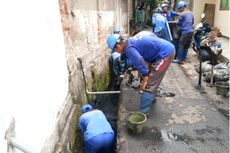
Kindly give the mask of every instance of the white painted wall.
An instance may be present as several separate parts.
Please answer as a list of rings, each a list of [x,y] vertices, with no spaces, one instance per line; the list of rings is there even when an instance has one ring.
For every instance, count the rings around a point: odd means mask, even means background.
[[[230,37],[230,32],[229,28],[230,24],[229,25],[230,21],[230,14],[229,16],[230,11],[228,10],[222,10],[218,9],[220,8],[220,0],[216,0],[215,16],[214,25],[215,26],[219,28],[221,32],[224,36]]]
[[[195,26],[200,22],[201,18],[201,14],[203,13],[204,9],[205,3],[211,4],[215,4],[215,8],[214,25],[215,27],[219,28],[223,35],[226,36],[230,37],[229,24],[230,19],[229,10],[221,10],[219,9],[220,5],[220,0],[194,0],[193,10],[194,14],[194,26]]]
[[[193,8],[194,18],[194,27],[199,23],[201,19],[201,15],[204,11],[204,7],[206,3],[209,4],[215,4],[215,1],[217,0],[194,0]]]
[[[59,5],[57,0],[9,0],[5,1],[1,0],[0,11],[0,17],[1,21],[0,28],[0,69],[1,73],[0,78],[0,146],[3,146],[3,142],[5,131],[12,118],[15,118],[16,124],[15,130],[17,139],[31,148],[39,152],[42,148],[47,138],[50,134],[56,121],[56,117],[66,98],[68,91],[68,75],[65,57],[65,51],[63,34],[60,16]]]

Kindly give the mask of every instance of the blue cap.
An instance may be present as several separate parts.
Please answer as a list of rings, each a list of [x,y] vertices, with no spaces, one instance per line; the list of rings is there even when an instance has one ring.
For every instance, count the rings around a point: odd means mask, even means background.
[[[82,113],[84,113],[88,111],[93,109],[92,105],[88,104],[84,104],[86,105],[83,105],[82,110],[81,109]]]
[[[182,7],[186,7],[186,3],[183,1],[181,1],[176,4],[176,9],[180,9]]]
[[[120,41],[120,37],[122,37],[118,34],[112,34],[114,35],[110,35],[107,39],[107,44],[110,49],[113,49],[115,47],[116,43]]]
[[[161,4],[161,6],[162,10],[164,7],[169,7],[169,4],[165,3]]]
[[[159,8],[156,8],[155,13],[163,13],[163,11],[161,7],[157,7]]]
[[[114,35],[115,33],[119,33],[120,31],[120,29],[119,28],[115,28],[113,31]]]

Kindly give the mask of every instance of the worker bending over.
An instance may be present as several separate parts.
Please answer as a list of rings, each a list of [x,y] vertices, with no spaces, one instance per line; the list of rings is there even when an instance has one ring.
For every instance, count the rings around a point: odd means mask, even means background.
[[[81,131],[84,135],[84,147],[85,153],[96,153],[100,151],[104,153],[112,153],[112,151],[115,135],[114,137],[114,132],[110,124],[107,120],[103,112],[99,110],[93,109],[92,105],[88,104],[84,104],[82,108],[82,113],[83,113],[80,117],[78,125]]]
[[[141,75],[142,80],[140,87],[143,92],[141,95],[140,100],[139,111],[140,111],[148,115],[148,113],[151,107],[152,103],[156,101],[156,91],[162,80],[170,64],[174,57],[175,48],[173,44],[163,39],[159,38],[151,32],[144,31],[139,33],[134,36],[124,40],[120,35],[114,34],[108,37],[107,44],[110,49],[115,49],[115,51],[125,55],[130,61],[132,66],[138,70]]]

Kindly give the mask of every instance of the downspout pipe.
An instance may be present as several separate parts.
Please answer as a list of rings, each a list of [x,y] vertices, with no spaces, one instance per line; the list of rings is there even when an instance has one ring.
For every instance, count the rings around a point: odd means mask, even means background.
[[[87,88],[86,79],[85,74],[83,68],[82,59],[81,58],[77,58],[80,64],[81,69],[83,76],[84,83],[85,87],[85,93],[88,94],[92,95],[101,94],[118,94],[122,92],[120,91],[102,91],[96,92],[88,91]],[[88,96],[87,99],[89,102]]]
[[[83,76],[84,83],[85,89],[85,93],[87,94],[86,90],[88,89],[86,89],[87,87],[85,75],[83,68],[82,59],[81,58],[77,58],[80,64],[80,66]],[[86,94],[87,101],[89,101],[88,96]]]
[[[33,150],[21,143],[16,140],[17,139],[11,138],[10,140],[10,144],[12,148],[15,148],[25,153],[39,153]]]
[[[122,92],[120,91],[101,91],[95,92],[91,92],[87,90],[86,89],[86,93],[89,94],[93,95],[100,94],[119,94]]]

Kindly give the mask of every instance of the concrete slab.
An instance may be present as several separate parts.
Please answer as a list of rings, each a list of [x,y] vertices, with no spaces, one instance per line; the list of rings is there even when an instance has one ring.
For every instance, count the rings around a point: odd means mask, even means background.
[[[225,98],[213,95],[215,89],[211,88],[205,88],[205,91],[199,92],[194,88],[197,83],[197,76],[192,69],[193,63],[188,62],[186,65],[171,64],[170,68],[162,82],[161,87],[168,91],[172,91],[176,93],[176,97],[158,97],[156,105],[155,103],[151,110],[150,115],[145,124],[144,130],[142,134],[134,134],[127,128],[126,119],[127,116],[130,111],[136,111],[138,108],[140,95],[138,90],[129,87],[125,85],[127,78],[124,79],[121,89],[122,89],[122,93],[120,96],[120,100],[117,125],[117,153],[149,153],[153,152],[160,153],[208,153],[215,152],[228,153],[229,147],[229,120],[222,114],[218,110],[215,104],[209,103],[219,101],[223,103],[228,103],[228,98]]]

